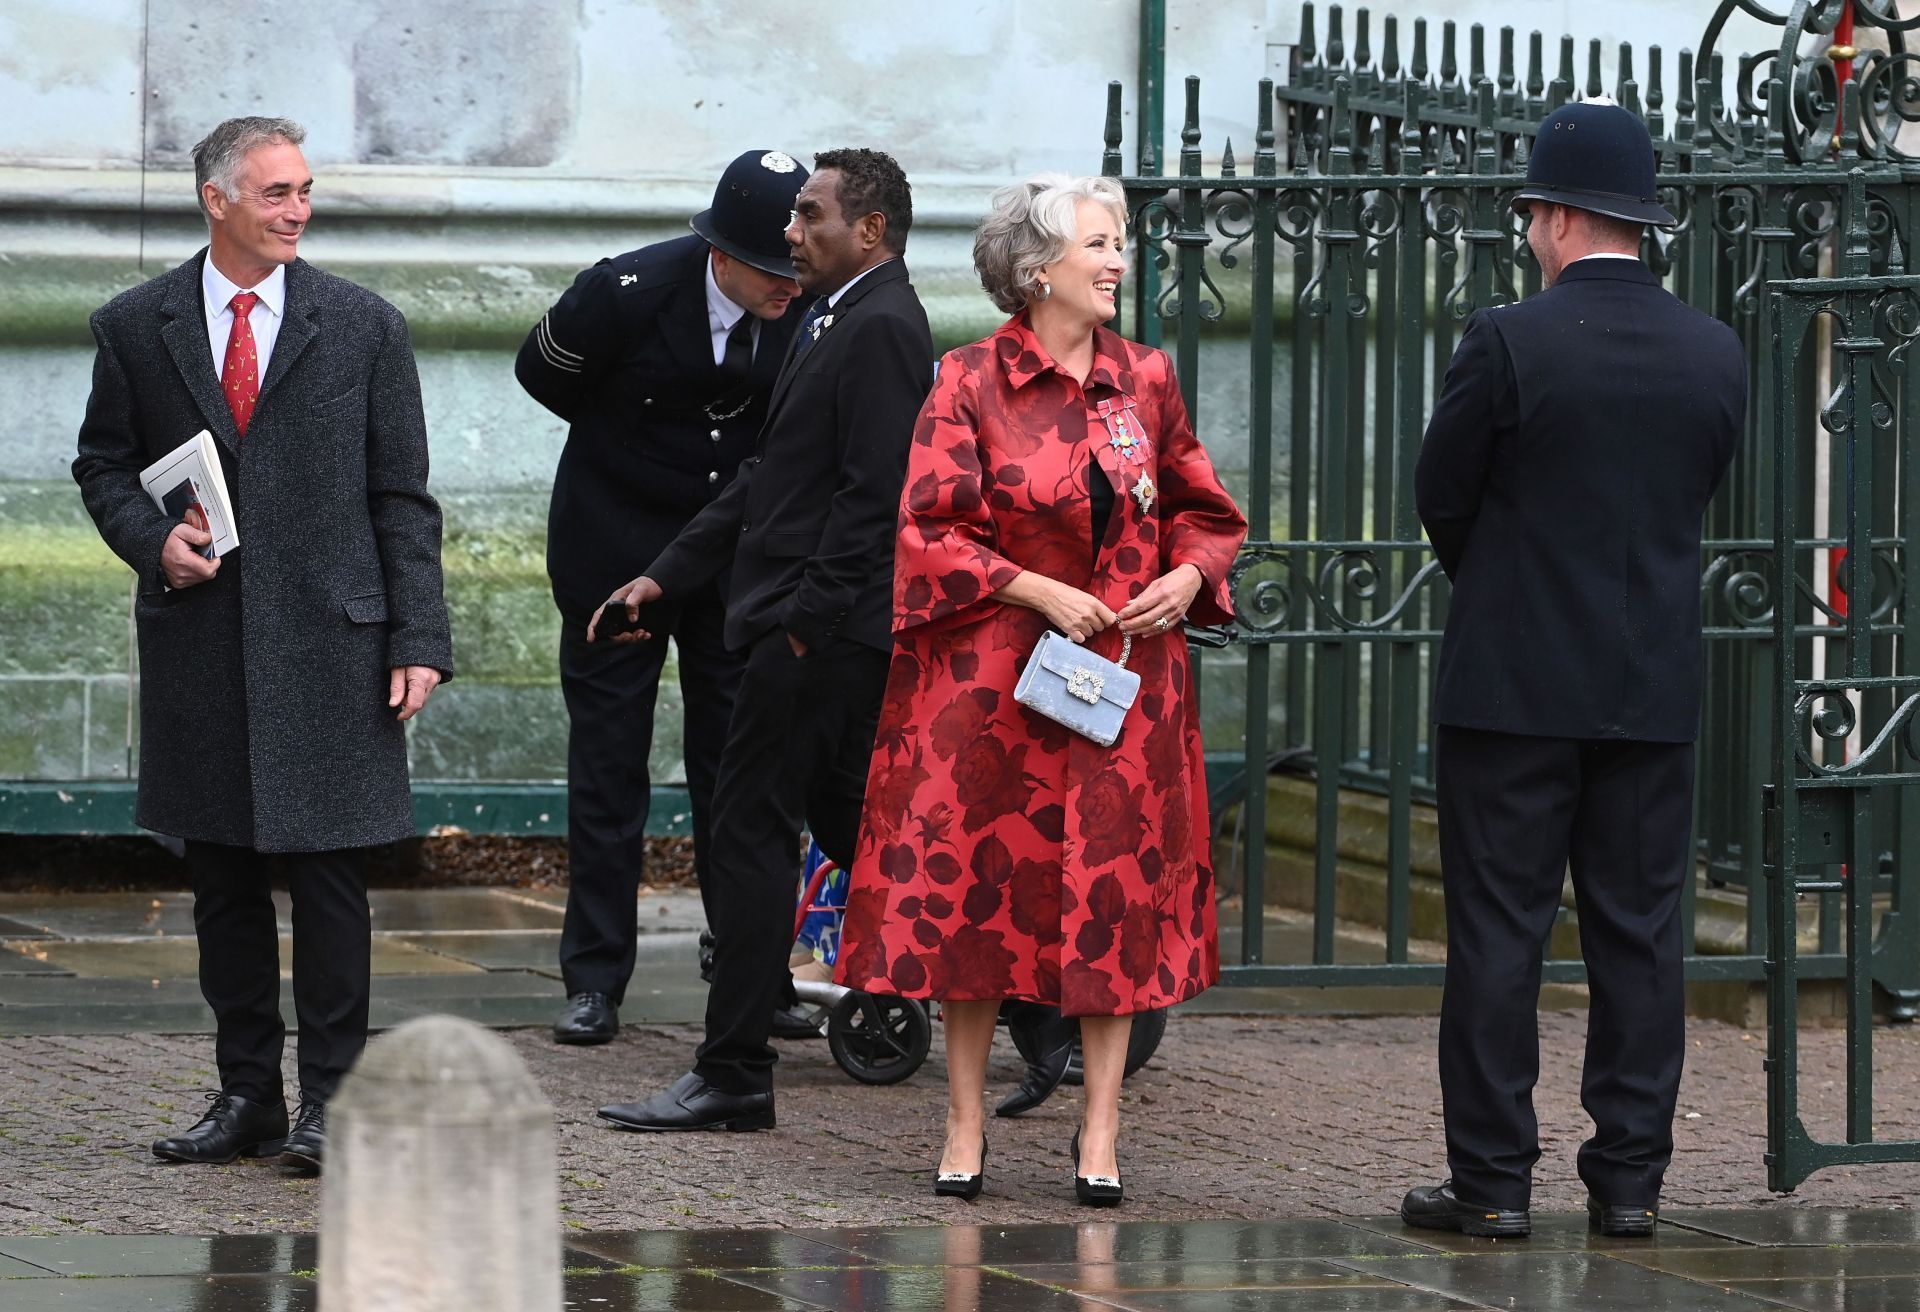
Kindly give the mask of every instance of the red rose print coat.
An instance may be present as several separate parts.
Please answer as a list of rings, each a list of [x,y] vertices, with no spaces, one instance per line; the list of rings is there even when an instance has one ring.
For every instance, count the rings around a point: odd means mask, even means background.
[[[871,992],[962,1000],[1016,997],[1059,1004],[1068,1015],[1114,1015],[1168,1006],[1199,993],[1218,979],[1218,950],[1202,756],[1186,646],[1178,630],[1135,638],[1129,665],[1143,685],[1115,746],[1101,747],[1014,702],[1015,682],[1048,624],[1040,612],[991,599],[1024,568],[1083,589],[1117,611],[1160,575],[1190,562],[1205,579],[1189,615],[1202,624],[1229,618],[1225,579],[1246,527],[1194,436],[1167,355],[1100,330],[1086,387],[1051,363],[1021,314],[984,341],[948,353],[915,429],[896,545],[894,649],[869,779],[837,974],[842,983]],[[1088,477],[1095,468],[1115,485],[1115,504],[1095,562]],[[1093,639],[1093,650],[1117,659],[1122,639],[1116,627]]]

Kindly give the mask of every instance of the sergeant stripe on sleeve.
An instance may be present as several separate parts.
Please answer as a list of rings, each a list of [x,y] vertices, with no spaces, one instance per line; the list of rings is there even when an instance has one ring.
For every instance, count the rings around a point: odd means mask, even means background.
[[[536,330],[536,339],[541,353],[548,363],[560,370],[578,373],[583,371],[583,355],[565,350],[553,338],[549,323],[550,315],[544,315]]]

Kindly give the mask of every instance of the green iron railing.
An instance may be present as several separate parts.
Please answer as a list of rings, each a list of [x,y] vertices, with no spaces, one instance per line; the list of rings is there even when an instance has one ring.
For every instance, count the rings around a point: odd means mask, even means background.
[[[1121,87],[1110,87],[1103,171],[1127,188],[1140,252],[1124,327],[1146,341],[1166,337],[1201,433],[1222,390],[1201,368],[1203,336],[1246,334],[1249,541],[1234,571],[1236,663],[1245,687],[1242,890],[1239,958],[1225,980],[1248,985],[1439,983],[1443,965],[1409,960],[1414,808],[1432,795],[1427,733],[1433,662],[1449,591],[1415,519],[1411,479],[1427,412],[1467,316],[1538,290],[1541,278],[1510,207],[1539,120],[1569,99],[1603,93],[1601,44],[1589,44],[1582,83],[1573,38],[1561,39],[1550,79],[1541,34],[1529,34],[1523,74],[1512,29],[1501,29],[1493,68],[1481,27],[1468,29],[1464,69],[1455,24],[1441,25],[1439,63],[1429,64],[1429,25],[1415,21],[1404,62],[1401,24],[1387,17],[1376,57],[1368,11],[1329,10],[1324,35],[1308,3],[1287,84],[1260,83],[1248,170],[1225,142],[1210,173],[1202,147],[1199,80],[1189,78],[1176,172],[1123,158]],[[1736,327],[1749,351],[1752,393],[1748,439],[1708,519],[1701,602],[1709,654],[1696,821],[1702,888],[1751,889],[1740,951],[1703,954],[1694,928],[1698,887],[1687,889],[1688,979],[1761,981],[1767,975],[1762,802],[1777,732],[1771,694],[1816,657],[1834,669],[1864,642],[1885,662],[1904,641],[1908,506],[1891,477],[1871,484],[1877,536],[1838,536],[1850,488],[1844,450],[1808,439],[1783,446],[1776,392],[1815,386],[1830,366],[1818,344],[1775,358],[1776,284],[1829,272],[1838,233],[1853,222],[1866,234],[1865,277],[1914,269],[1918,168],[1900,147],[1900,129],[1920,116],[1920,89],[1899,22],[1860,0],[1800,0],[1778,16],[1747,0],[1723,0],[1694,52],[1645,51],[1646,83],[1630,45],[1618,48],[1611,98],[1646,119],[1657,146],[1661,197],[1681,222],[1643,250],[1673,293]],[[1310,775],[1314,792],[1311,949],[1298,960],[1271,960],[1264,931],[1266,769],[1277,760]],[[1376,961],[1337,962],[1343,791],[1357,786],[1386,797],[1384,943]],[[1873,809],[1862,906],[1883,908],[1913,881],[1920,816],[1905,802]],[[1793,957],[1795,979],[1841,979],[1857,968],[1841,941],[1852,925],[1838,889],[1814,888],[1813,950]],[[1777,452],[1800,488],[1826,487],[1822,512],[1786,547],[1776,541],[1773,477]],[[1779,49],[1730,58],[1716,47],[1736,10],[1781,25]],[[1824,43],[1850,2],[1861,46],[1844,98]],[[1887,957],[1873,971],[1893,1008],[1911,1015],[1920,965]],[[1881,470],[1908,470],[1903,426],[1872,430]],[[1882,724],[1892,694],[1866,694],[1862,721]],[[1548,981],[1581,981],[1581,962],[1552,960]],[[1222,684],[1218,657],[1209,664],[1209,692]],[[1848,568],[1827,581],[1842,548]]]
[[[1913,863],[1883,850],[1886,830],[1911,838],[1920,795],[1920,745],[1914,720],[1920,708],[1920,654],[1903,632],[1889,640],[1887,617],[1914,613],[1920,581],[1899,567],[1920,485],[1907,402],[1920,378],[1920,277],[1874,276],[1865,169],[1850,175],[1838,276],[1769,283],[1770,357],[1779,385],[1771,398],[1778,453],[1772,470],[1773,550],[1776,560],[1801,556],[1819,512],[1800,473],[1806,452],[1824,435],[1836,470],[1830,532],[1844,544],[1845,594],[1857,602],[1835,619],[1841,634],[1819,653],[1800,634],[1818,603],[1805,595],[1772,611],[1772,646],[1780,661],[1767,706],[1772,725],[1768,882],[1769,1058],[1768,1170],[1770,1187],[1787,1191],[1828,1165],[1920,1160],[1920,1140],[1875,1141],[1873,1110],[1875,990],[1910,988],[1920,948],[1915,936]],[[1809,896],[1838,901],[1844,940],[1846,1014],[1845,1108],[1841,1139],[1822,1141],[1807,1129],[1799,1100],[1798,1019],[1804,961],[1794,930],[1799,902]],[[1813,390],[1795,383],[1808,353],[1828,357],[1831,390],[1816,407]],[[1880,534],[1897,529],[1893,546]],[[1891,884],[1884,906],[1878,888]]]

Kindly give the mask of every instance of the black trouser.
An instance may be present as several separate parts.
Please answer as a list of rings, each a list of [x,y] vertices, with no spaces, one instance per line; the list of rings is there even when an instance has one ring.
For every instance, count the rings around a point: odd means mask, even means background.
[[[292,975],[298,1031],[298,1068],[302,1095],[321,1100],[329,1098],[366,1043],[370,997],[370,915],[366,893],[364,849],[267,856],[245,848],[189,840],[185,845],[194,885],[194,912],[202,992],[216,1019],[215,1060],[224,1092],[270,1101],[284,1097],[281,1064],[285,1029],[279,1005],[280,965],[271,873],[283,873],[291,898]]]
[[[768,1040],[772,1013],[788,984],[803,826],[829,858],[846,869],[852,858],[888,663],[887,652],[839,639],[796,658],[784,631],[775,630],[753,644],[725,744],[716,796],[711,869],[715,964],[706,1013],[706,1038],[698,1050],[695,1071],[714,1088],[736,1093],[770,1091],[775,1053]]]
[[[652,789],[648,766],[658,689],[671,635],[676,646],[683,703],[684,759],[692,813],[696,871],[710,924],[713,916],[709,892],[710,830],[713,790],[743,658],[723,643],[724,604],[716,588],[709,587],[681,605],[659,604],[649,612],[661,626],[643,643],[585,642],[587,616],[563,614],[560,641],[560,680],[568,712],[569,891],[560,945],[560,964],[567,993],[599,992],[621,1003],[633,968],[637,944],[636,900],[644,865],[644,835]]]
[[[1578,1171],[1593,1195],[1612,1205],[1655,1203],[1672,1153],[1672,1122],[1684,1055],[1681,896],[1692,865],[1688,848],[1694,768],[1693,744],[1554,739],[1439,726],[1435,735],[1439,835],[1448,929],[1447,968],[1440,1027],[1439,1058],[1450,1170],[1459,1197],[1501,1208],[1528,1208],[1532,1168],[1540,1154],[1532,1095],[1539,1068],[1537,1006],[1543,956],[1570,866],[1591,999],[1581,1099],[1596,1128],[1579,1152]]]

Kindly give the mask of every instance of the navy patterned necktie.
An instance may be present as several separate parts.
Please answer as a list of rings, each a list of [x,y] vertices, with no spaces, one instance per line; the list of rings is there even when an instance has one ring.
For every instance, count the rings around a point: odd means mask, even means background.
[[[793,360],[798,361],[818,339],[820,322],[832,313],[832,308],[824,298],[815,302],[804,317],[796,338]]]

